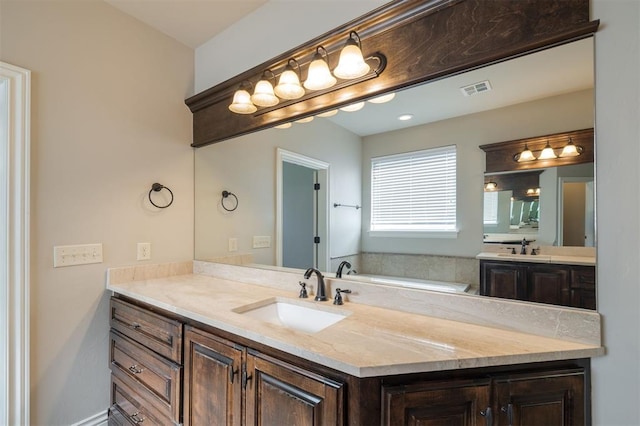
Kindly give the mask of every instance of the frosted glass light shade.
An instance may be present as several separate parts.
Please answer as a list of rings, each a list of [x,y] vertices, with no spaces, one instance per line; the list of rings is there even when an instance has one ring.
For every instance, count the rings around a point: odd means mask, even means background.
[[[251,102],[250,93],[246,90],[241,88],[237,90],[234,94],[233,100],[231,104],[228,108],[233,112],[240,114],[250,114],[256,112],[257,110],[256,106]]]
[[[278,98],[274,93],[273,85],[267,80],[260,80],[256,85],[253,95],[251,96],[251,100],[255,105],[264,107],[268,107],[276,105],[280,102]]]
[[[349,38],[345,46],[341,51],[338,65],[333,72],[335,76],[342,79],[352,79],[364,76],[366,74],[370,71],[370,67],[364,60],[361,49],[353,38]]]
[[[304,83],[304,87],[309,90],[321,90],[329,88],[335,85],[337,82],[336,78],[332,75],[326,62],[319,53],[316,53],[313,60],[310,64],[308,71],[308,75],[307,79]]]
[[[540,160],[545,160],[558,158],[554,151],[551,147],[548,141],[547,144],[543,150],[538,158]]]
[[[309,116],[295,121],[297,123],[307,123],[313,121],[314,117],[313,116]]]
[[[335,110],[330,110],[326,112],[318,114],[317,116],[320,117],[330,117],[335,115],[338,113],[338,109],[333,109]]]
[[[365,104],[365,102],[360,102],[352,104],[340,108],[340,110],[348,112],[352,112],[357,111],[363,108]]]
[[[393,92],[388,94],[387,94],[376,97],[368,100],[368,102],[376,104],[380,104],[385,103],[390,101],[395,98],[395,93]]]
[[[559,157],[563,158],[568,157],[572,157],[579,156],[581,153],[581,148],[573,144],[572,140],[570,140],[570,141],[563,149],[559,156]]]
[[[525,145],[525,150],[520,153],[518,157],[517,162],[526,162],[535,160],[536,158],[528,147],[529,146]]]
[[[304,88],[302,87],[297,73],[288,65],[284,72],[281,74],[277,85],[274,89],[275,94],[280,98],[289,100],[301,98],[305,92]]]

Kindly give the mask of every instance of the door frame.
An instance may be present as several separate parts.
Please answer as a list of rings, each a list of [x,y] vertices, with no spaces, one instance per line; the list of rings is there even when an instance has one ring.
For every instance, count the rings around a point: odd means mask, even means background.
[[[585,176],[578,177],[566,176],[562,176],[558,178],[557,199],[557,216],[556,239],[557,246],[563,246],[564,216],[564,183],[581,183],[579,182],[587,183],[592,182],[595,186],[595,177]],[[594,248],[596,244],[595,237],[595,228],[594,231]],[[593,206],[595,210],[595,197]],[[595,211],[594,215],[595,218]]]
[[[276,266],[282,266],[283,262],[283,213],[282,209],[283,191],[283,163],[286,162],[299,165],[320,171],[324,171],[326,173],[318,173],[318,181],[322,188],[327,189],[320,194],[322,194],[319,200],[319,217],[320,219],[323,215],[326,219],[324,224],[318,224],[319,236],[321,242],[318,247],[318,268],[323,271],[329,271],[330,267],[329,246],[330,248],[329,231],[330,216],[329,201],[329,178],[330,164],[310,157],[280,148],[277,148],[276,171]]]
[[[5,378],[0,393],[0,424],[29,424],[30,399],[29,366],[30,353],[29,340],[29,329],[30,243],[30,103],[31,71],[0,61],[0,80],[7,89],[7,125],[2,136],[6,138],[6,167],[1,168],[5,171],[6,185],[0,193],[6,207],[6,219],[2,220],[3,234],[1,238],[7,252],[5,256],[0,256],[0,270],[5,271],[1,280],[6,286],[0,286],[0,327],[7,340],[0,346],[3,352],[0,373]]]

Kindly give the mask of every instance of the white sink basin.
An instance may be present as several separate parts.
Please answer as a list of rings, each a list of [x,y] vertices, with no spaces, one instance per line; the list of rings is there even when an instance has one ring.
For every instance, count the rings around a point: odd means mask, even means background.
[[[310,302],[277,298],[272,298],[261,301],[233,309],[234,312],[262,321],[310,333],[316,333],[340,321],[348,316],[351,312],[322,305],[319,303],[331,303],[329,302]]]

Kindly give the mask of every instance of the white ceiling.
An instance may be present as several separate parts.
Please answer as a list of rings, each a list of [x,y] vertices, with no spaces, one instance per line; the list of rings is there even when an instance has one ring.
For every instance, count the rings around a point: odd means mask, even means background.
[[[109,4],[130,15],[190,47],[195,48],[212,38],[268,1],[269,0],[104,0]]]

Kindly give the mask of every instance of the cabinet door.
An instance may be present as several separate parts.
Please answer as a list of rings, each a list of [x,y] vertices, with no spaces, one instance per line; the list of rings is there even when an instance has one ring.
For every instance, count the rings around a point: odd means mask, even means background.
[[[586,266],[582,267],[578,266],[573,266],[571,269],[571,302],[570,306],[574,307],[590,309],[596,309],[595,267],[591,266]]]
[[[502,263],[496,262],[481,262],[481,283],[480,294],[484,296],[497,297],[511,299],[524,299],[526,292],[524,287],[525,283],[525,268],[517,264]]]
[[[569,286],[570,272],[569,268],[556,265],[551,266],[539,265],[532,265],[528,268],[527,279],[527,294],[525,300],[543,303],[568,306],[570,303],[570,290]]]
[[[242,392],[240,375],[243,359],[244,348],[236,346],[232,343],[191,327],[187,327],[185,333],[184,376],[184,425],[240,425],[242,420]]]
[[[247,425],[265,426],[279,425],[314,426],[324,425],[331,426],[344,424],[344,399],[343,384],[322,376],[253,351],[247,355],[246,378],[246,420]]]
[[[488,425],[492,424],[494,414],[490,406],[490,385],[488,380],[481,382],[462,382],[426,383],[402,386],[384,387],[382,393],[383,403],[382,424],[389,426],[403,425],[438,426],[459,426]]]
[[[495,381],[495,401],[498,406],[497,425],[540,425],[557,426],[581,425],[585,424],[585,415],[584,372],[569,373],[549,374],[538,377],[522,377]]]

